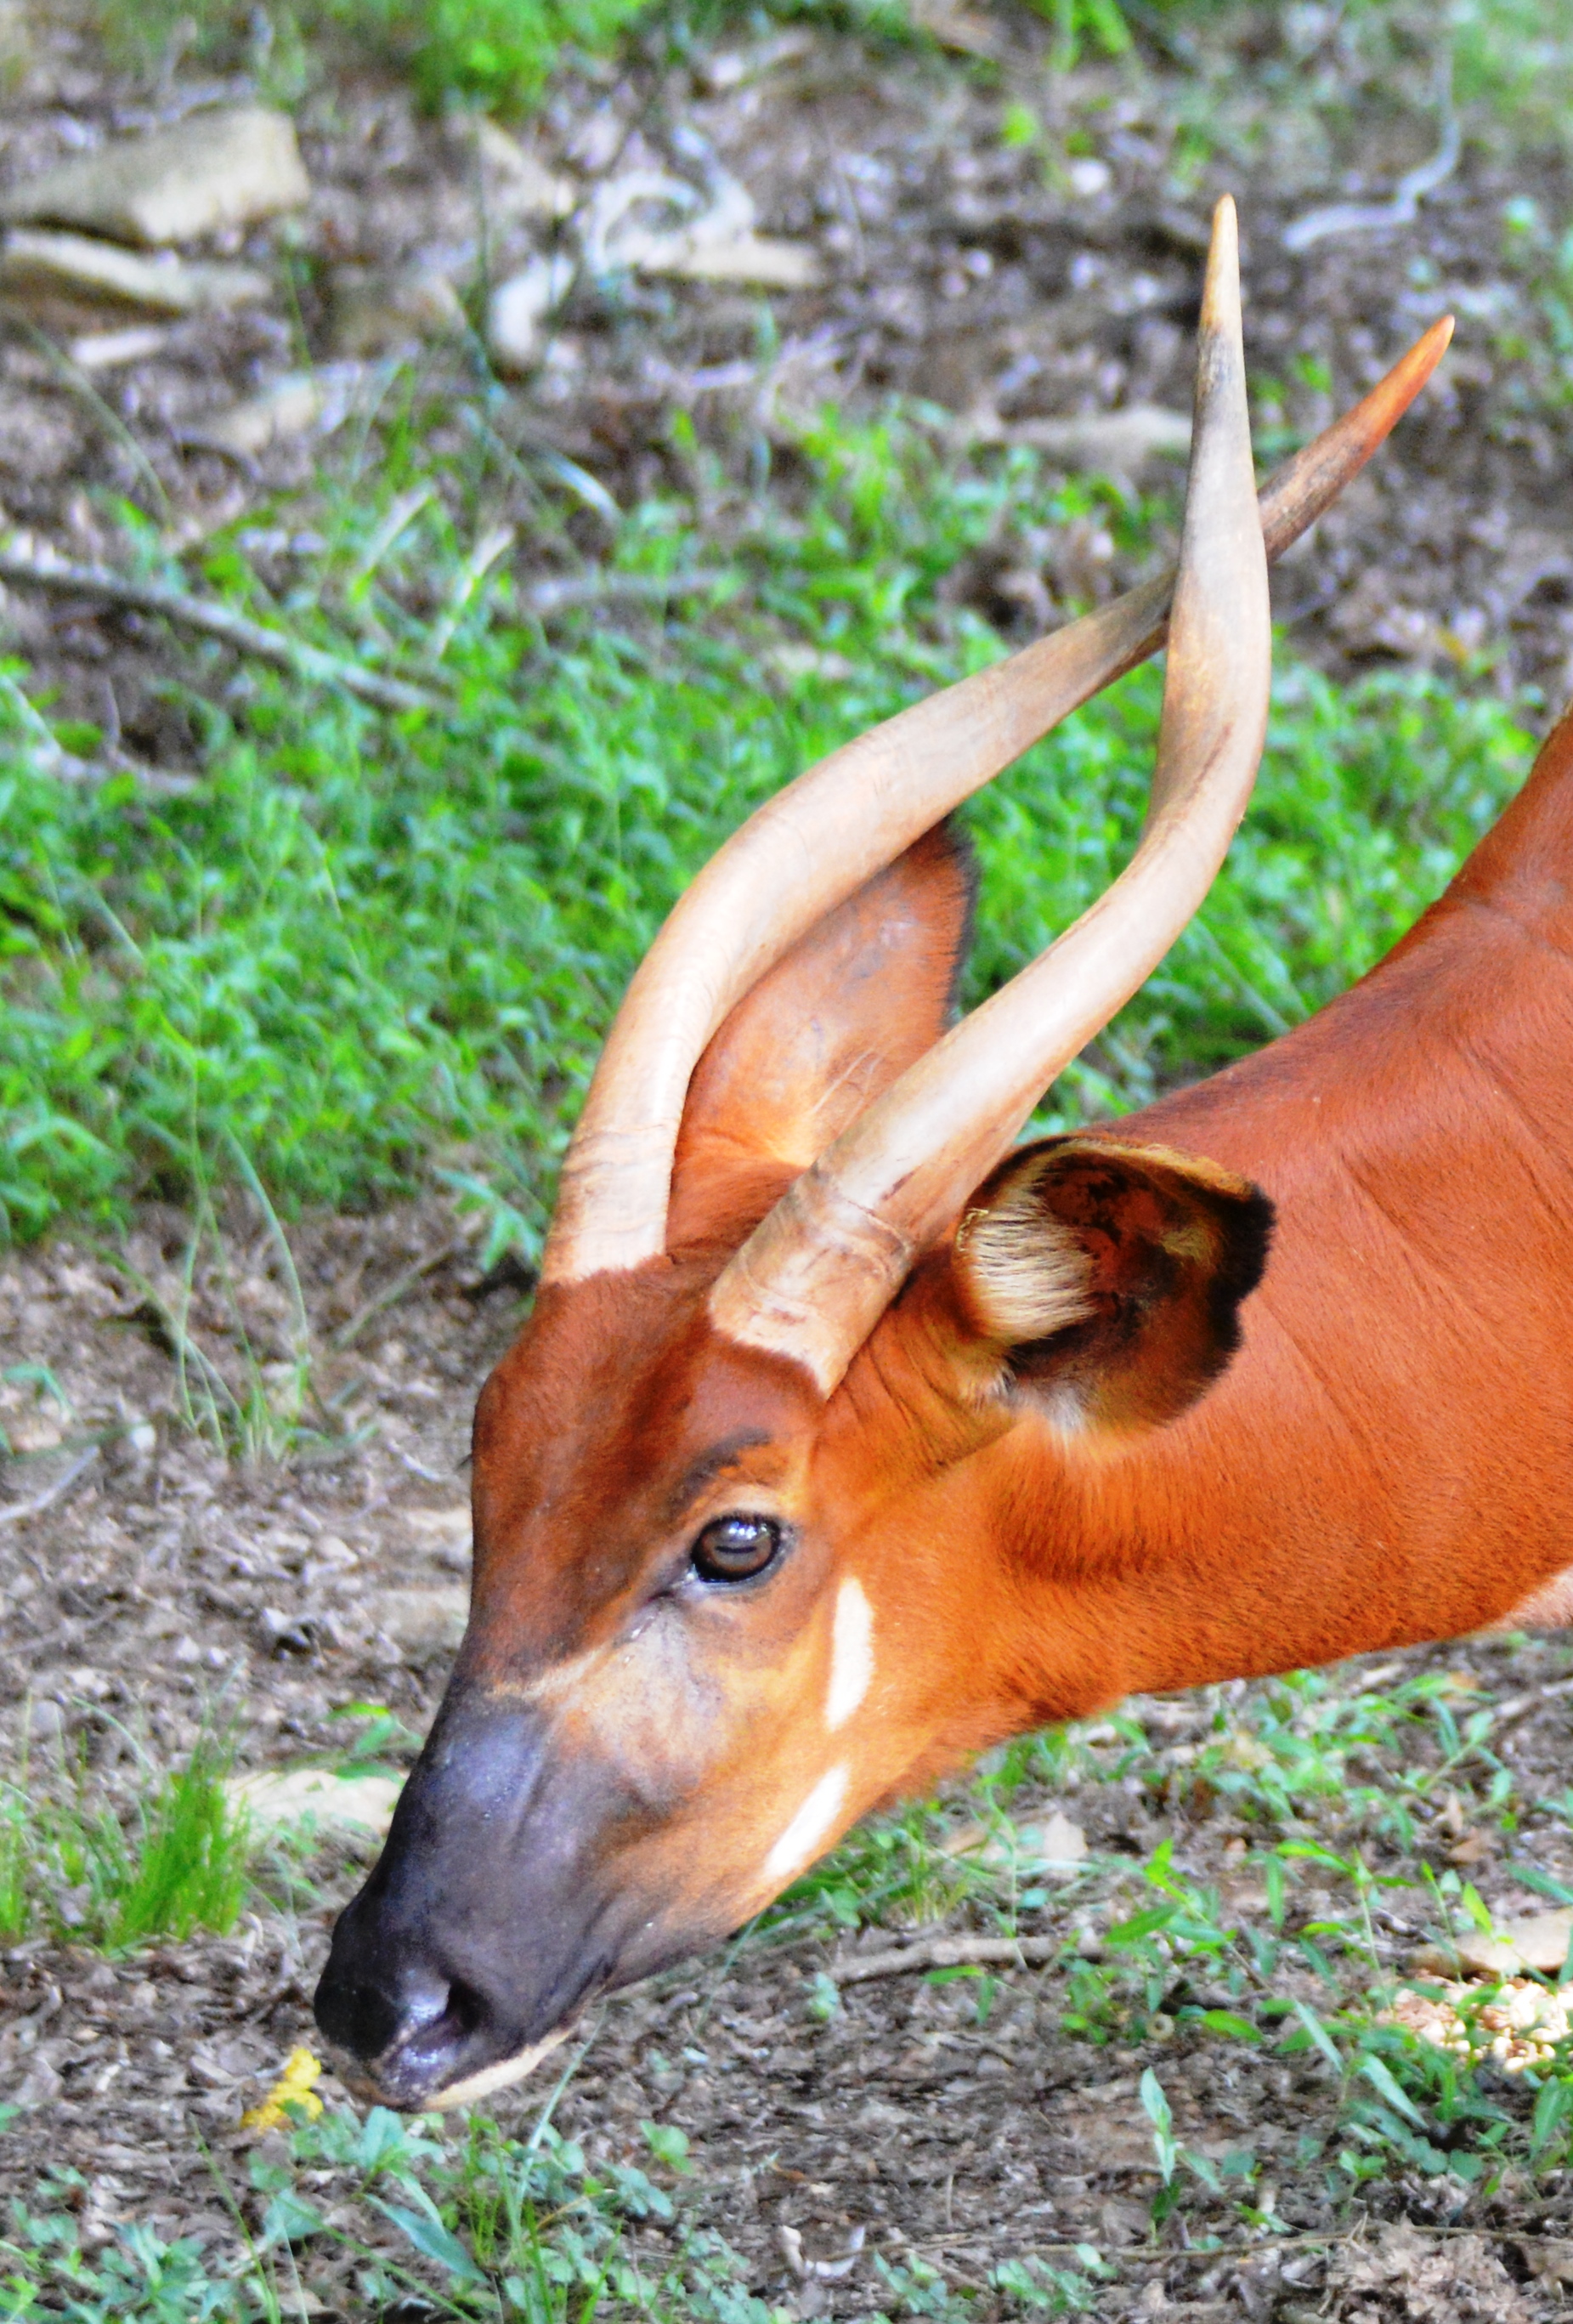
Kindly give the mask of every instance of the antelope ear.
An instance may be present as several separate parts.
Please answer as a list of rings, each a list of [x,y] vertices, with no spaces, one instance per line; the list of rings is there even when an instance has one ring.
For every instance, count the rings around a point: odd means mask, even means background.
[[[1053,1139],[1014,1153],[983,1184],[965,1213],[955,1240],[952,1279],[971,1332],[994,1349],[1004,1375],[1027,1395],[1047,1401],[1062,1427],[1129,1432],[1160,1425],[1185,1412],[1225,1367],[1239,1342],[1238,1305],[1262,1277],[1272,1229],[1273,1206],[1259,1188],[1213,1163],[1162,1148],[1073,1138]]]
[[[970,849],[958,828],[942,823],[808,931],[730,1014],[713,1038],[691,1080],[675,1159],[667,1240],[673,1249],[751,1229],[791,1178],[808,1167],[853,1118],[938,1039],[953,1018],[955,981],[970,932],[975,879]]]

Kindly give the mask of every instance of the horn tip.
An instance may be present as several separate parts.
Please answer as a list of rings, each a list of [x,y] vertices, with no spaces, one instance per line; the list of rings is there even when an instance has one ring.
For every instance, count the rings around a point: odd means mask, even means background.
[[[1204,337],[1232,328],[1237,319],[1239,307],[1237,213],[1233,197],[1225,193],[1215,205],[1201,306],[1200,326]]]

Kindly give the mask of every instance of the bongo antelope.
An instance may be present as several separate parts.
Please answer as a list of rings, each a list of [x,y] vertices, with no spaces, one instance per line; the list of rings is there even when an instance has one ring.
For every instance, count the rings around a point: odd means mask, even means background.
[[[445,1701],[373,1876],[340,1920],[316,2003],[320,2023],[392,2104],[455,2103],[518,2077],[593,1995],[686,1956],[746,1922],[864,1813],[1013,1733],[1157,1691],[1573,1610],[1573,727],[1553,736],[1529,786],[1440,901],[1377,971],[1307,1024],[1213,1079],[1098,1130],[1015,1145],[1044,1089],[1136,991],[1202,901],[1247,801],[1265,734],[1270,651],[1266,567],[1366,459],[1435,367],[1450,329],[1439,323],[1364,401],[1256,496],[1247,429],[1233,210],[1218,213],[1201,312],[1195,433],[1178,576],[1141,589],[850,743],[760,809],[692,884],[636,975],[606,1045],[566,1167],[532,1319],[483,1388],[474,1425],[473,1612]],[[1150,815],[1130,866],[1040,958],[960,1024],[951,1006],[971,892],[949,811],[1167,634],[1167,678]]]

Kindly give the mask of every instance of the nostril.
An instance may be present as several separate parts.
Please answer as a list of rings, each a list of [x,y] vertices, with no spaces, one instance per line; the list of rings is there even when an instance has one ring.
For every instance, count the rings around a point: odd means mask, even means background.
[[[480,1991],[457,1978],[449,1987],[444,2019],[445,2028],[449,2029],[455,2042],[464,2040],[475,2032],[492,2014]]]

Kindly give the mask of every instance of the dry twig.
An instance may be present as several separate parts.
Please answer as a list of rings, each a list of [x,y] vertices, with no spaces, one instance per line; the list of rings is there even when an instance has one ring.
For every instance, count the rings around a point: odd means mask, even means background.
[[[1044,1937],[978,1937],[938,1938],[884,1952],[845,1956],[831,1964],[829,1974],[836,1984],[851,1984],[889,1976],[975,1964],[999,1964],[1012,1968],[1041,1965],[1054,1960],[1062,1949],[1062,1940]]]
[[[166,585],[136,581],[102,566],[74,564],[45,551],[28,550],[14,540],[0,546],[0,581],[43,589],[56,595],[87,596],[168,621],[224,642],[238,651],[317,683],[338,687],[393,712],[445,707],[440,696],[349,661],[225,607]]]
[[[597,603],[613,597],[661,599],[707,593],[734,577],[723,571],[700,570],[666,576],[602,571],[548,578],[533,585],[525,595],[529,608],[541,619],[571,607]]]

